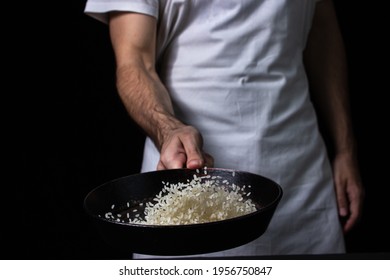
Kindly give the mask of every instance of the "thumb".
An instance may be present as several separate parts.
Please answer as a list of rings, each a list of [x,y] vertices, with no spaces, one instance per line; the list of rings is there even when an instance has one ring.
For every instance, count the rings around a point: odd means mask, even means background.
[[[202,168],[204,165],[204,159],[201,152],[198,150],[191,150],[187,152],[187,162],[186,164],[187,168],[193,169]]]
[[[187,161],[186,162],[186,167],[192,169],[202,168],[205,164],[205,160],[203,156],[202,148],[203,144],[203,140],[201,135],[197,130],[193,129],[193,131],[181,139],[185,152]]]

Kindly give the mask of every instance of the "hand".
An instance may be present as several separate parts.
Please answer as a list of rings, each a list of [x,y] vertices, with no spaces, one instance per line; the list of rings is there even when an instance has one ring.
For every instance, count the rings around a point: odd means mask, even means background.
[[[201,168],[205,166],[209,167],[213,166],[214,161],[212,156],[204,152],[202,148],[203,144],[203,140],[201,135],[198,130],[191,126],[182,126],[171,131],[165,138],[161,148],[160,160],[157,166],[157,170],[182,168],[186,167],[187,168],[194,169]]]
[[[351,154],[346,153],[342,153],[335,156],[333,163],[333,169],[339,213],[339,214],[344,221],[343,228],[345,233],[350,231],[356,224],[361,216],[363,205],[364,195],[364,191],[359,174],[357,162]]]

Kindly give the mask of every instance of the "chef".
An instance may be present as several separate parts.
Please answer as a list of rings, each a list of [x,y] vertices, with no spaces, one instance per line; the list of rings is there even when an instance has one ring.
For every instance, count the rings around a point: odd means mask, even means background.
[[[252,242],[236,248],[204,255],[212,257],[235,256],[307,254],[337,254],[345,252],[344,236],[356,223],[361,213],[363,194],[356,161],[356,150],[349,114],[345,56],[341,36],[332,1],[327,0],[89,0],[84,11],[89,15],[108,24],[117,67],[117,90],[129,114],[147,134],[141,171],[151,171],[156,169],[215,167],[235,169],[259,174],[271,178],[282,186],[284,195],[265,234]],[[321,121],[330,137],[334,153],[331,161],[318,126]],[[135,258],[149,257],[135,254]]]

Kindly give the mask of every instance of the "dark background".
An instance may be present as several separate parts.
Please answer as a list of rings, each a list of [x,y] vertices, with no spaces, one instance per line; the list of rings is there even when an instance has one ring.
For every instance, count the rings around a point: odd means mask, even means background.
[[[9,74],[16,78],[13,84],[17,106],[13,111],[22,121],[10,122],[15,140],[10,149],[16,156],[17,172],[10,185],[22,199],[21,232],[11,229],[11,239],[7,239],[15,245],[9,250],[1,250],[1,259],[91,259],[130,258],[129,254],[116,251],[103,242],[83,210],[83,200],[87,193],[95,187],[112,179],[139,172],[144,136],[127,115],[116,93],[114,58],[109,40],[107,26],[82,14],[86,1],[71,1],[67,7],[62,7],[62,14],[53,8],[30,21],[31,26],[13,35],[22,39],[23,54]],[[359,152],[359,161],[366,192],[365,210],[360,224],[346,236],[348,252],[352,254],[364,254],[370,256],[382,252],[390,252],[389,236],[390,231],[386,228],[389,220],[388,138],[385,134],[388,128],[389,110],[385,100],[388,93],[386,68],[379,67],[388,63],[384,45],[384,17],[380,16],[380,8],[347,1],[336,1],[339,19],[346,45],[350,74],[350,83],[352,114]],[[17,233],[22,234],[23,238],[16,238]]]

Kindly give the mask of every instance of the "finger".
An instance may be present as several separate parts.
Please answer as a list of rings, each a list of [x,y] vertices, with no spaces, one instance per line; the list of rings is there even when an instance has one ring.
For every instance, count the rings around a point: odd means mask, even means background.
[[[186,167],[192,169],[202,168],[203,167],[205,163],[205,158],[204,160],[202,149],[201,151],[202,142],[201,138],[196,138],[194,139],[183,139],[183,144],[187,158]]]
[[[205,165],[205,166],[210,167],[214,167],[214,159],[210,154],[206,153],[204,153]]]
[[[185,153],[181,152],[177,152],[169,157],[160,158],[162,163],[165,167],[165,169],[177,169],[185,167],[185,164],[187,159]]]
[[[169,162],[169,169],[177,169],[184,168],[185,166],[186,159],[185,155],[181,153],[180,156],[179,156],[173,160]]]
[[[343,227],[343,231],[346,233],[350,231],[356,224],[358,220],[358,215],[354,213],[351,213],[351,214],[347,220],[346,221]]]
[[[196,157],[198,158],[193,158],[187,161],[186,166],[187,168],[191,169],[195,169],[202,168],[204,166],[204,162],[203,158],[202,158]]]
[[[350,204],[350,212],[349,210],[350,215],[345,223],[344,228],[344,232],[347,232],[351,230],[357,223],[360,217],[362,210],[362,195],[363,194],[358,191],[357,193],[354,193],[350,195],[350,200],[349,198]],[[355,188],[353,189],[359,190],[359,188]]]
[[[186,147],[187,163],[186,161],[187,168],[194,169],[198,168],[202,168],[204,165],[205,161],[203,157],[203,153],[201,151],[196,145],[191,145],[193,146]]]
[[[336,190],[337,202],[339,211],[339,215],[342,217],[344,217],[348,216],[349,212],[348,207],[348,201],[347,197],[346,190],[345,186],[342,185],[343,183],[337,180],[335,180]]]
[[[351,206],[350,215],[346,221],[344,225],[344,232],[349,232],[356,224],[358,220],[359,215],[360,217],[359,211],[355,204],[357,203],[351,203]]]
[[[161,160],[160,159],[157,165],[157,170],[163,170],[167,169]]]

